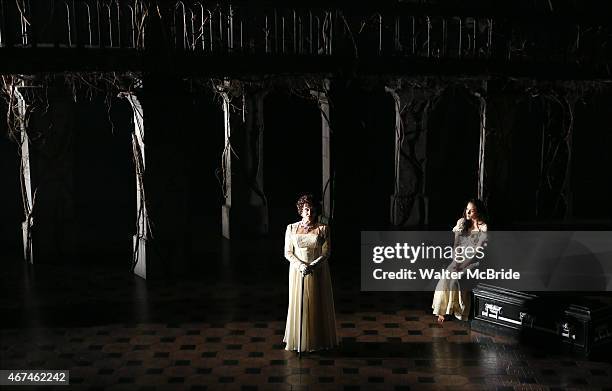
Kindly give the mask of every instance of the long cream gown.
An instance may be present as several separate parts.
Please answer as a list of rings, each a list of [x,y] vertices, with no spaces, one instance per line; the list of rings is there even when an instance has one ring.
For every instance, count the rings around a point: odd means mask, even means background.
[[[459,281],[454,279],[441,279],[437,284],[433,299],[432,307],[434,315],[454,315],[457,319],[466,320],[469,316],[471,301],[470,290],[462,290]],[[486,224],[480,225],[477,230],[472,230],[471,235],[461,235],[461,229],[464,219],[459,219],[456,225],[452,230],[455,234],[455,241],[454,246],[482,246],[486,239],[486,234],[487,228]],[[452,271],[457,264],[455,260],[448,266],[447,270]],[[473,264],[467,267],[473,267],[477,264]]]
[[[289,301],[286,327],[283,340],[286,344],[286,350],[297,350],[300,335],[299,324],[301,304],[302,285],[302,275],[299,270],[299,265],[303,262],[309,264],[315,264],[313,271],[304,278],[304,289],[301,351],[310,351],[331,348],[337,345],[336,325],[333,295],[329,266],[327,260],[330,253],[330,242],[328,225],[320,225],[309,234],[297,234],[298,223],[289,224],[286,231],[284,252],[285,258],[290,262],[289,273]]]

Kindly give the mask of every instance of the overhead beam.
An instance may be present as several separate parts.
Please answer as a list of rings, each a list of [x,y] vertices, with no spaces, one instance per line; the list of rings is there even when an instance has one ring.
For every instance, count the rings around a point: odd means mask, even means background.
[[[153,55],[133,50],[120,50],[92,49],[82,50],[55,48],[32,48],[28,49],[4,48],[0,50],[0,74],[25,74],[67,72],[150,72],[181,76],[223,77],[276,74],[293,75],[297,74],[388,75],[398,74],[415,76],[424,75],[490,77],[522,77],[546,80],[612,80],[612,68],[608,62],[592,63],[569,63],[553,61],[512,61],[477,59],[455,59],[417,58],[390,56],[355,57],[335,55],[328,56],[250,55],[212,55],[178,52],[169,52],[163,55]]]

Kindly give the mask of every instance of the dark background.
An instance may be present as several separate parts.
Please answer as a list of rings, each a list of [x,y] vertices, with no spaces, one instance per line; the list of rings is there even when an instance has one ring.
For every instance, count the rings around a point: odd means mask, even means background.
[[[54,225],[54,211],[44,208],[45,202],[55,205],[40,192],[36,207],[36,232],[44,231],[57,240],[72,240],[76,245],[76,258],[124,267],[130,258],[132,235],[135,229],[135,179],[131,151],[131,109],[124,99],[112,98],[109,105],[104,96],[94,95],[71,103],[73,137],[67,159],[72,159],[72,175],[67,178],[74,190],[74,212],[62,228]],[[490,206],[491,226],[550,228],[610,227],[612,183],[609,179],[612,115],[609,110],[611,94],[598,92],[588,95],[576,105],[571,171],[572,217],[564,219],[545,205],[536,212],[543,121],[557,121],[561,114],[547,115],[539,101],[509,94],[506,98],[510,105],[515,97],[516,111],[512,119],[511,160],[507,162],[506,200]],[[364,87],[356,80],[337,79],[333,85],[332,111],[343,118],[342,126],[332,129],[336,142],[333,150],[336,175],[334,210],[338,237],[347,239],[346,245],[357,248],[360,230],[389,229],[390,197],[393,192],[394,124],[393,99],[381,88]],[[171,228],[183,230],[192,255],[202,251],[203,240],[220,237],[222,195],[218,177],[223,147],[223,129],[221,103],[217,96],[184,80],[158,78],[149,91],[145,105],[146,143],[152,152],[147,158],[156,160],[155,143],[175,145],[185,157],[177,175],[186,177],[186,193],[161,202],[179,202],[188,211],[184,226]],[[292,93],[290,89],[279,88],[268,94],[265,100],[264,165],[264,188],[269,204],[270,228],[266,240],[281,240],[287,223],[297,220],[294,204],[299,193],[308,191],[319,195],[321,187],[321,116],[314,102]],[[444,91],[431,114],[428,142],[428,178],[426,186],[430,204],[429,229],[449,229],[459,216],[466,200],[476,195],[479,108],[465,89],[451,86]],[[17,144],[8,139],[5,120],[6,108],[3,104],[0,136],[2,231],[2,254],[17,256],[21,250],[20,224],[23,218],[19,181],[19,157]],[[67,262],[58,250],[43,257],[50,262]],[[49,166],[32,164],[33,181]],[[34,145],[31,150],[32,162],[40,151]],[[160,158],[157,164],[172,164]]]

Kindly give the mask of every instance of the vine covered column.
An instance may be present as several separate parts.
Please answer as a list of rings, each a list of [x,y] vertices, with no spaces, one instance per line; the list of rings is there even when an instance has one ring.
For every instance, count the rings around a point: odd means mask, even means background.
[[[330,117],[330,113],[329,92],[330,84],[328,79],[324,79],[320,88],[310,90],[311,94],[316,98],[321,113],[322,161],[322,191],[321,195],[322,207],[321,222],[327,225],[333,216],[333,180],[331,158],[331,140]]]
[[[132,145],[139,144],[135,154],[140,159],[136,163],[138,172],[144,179],[138,181],[146,187],[146,200],[144,195],[145,189],[139,187],[140,199],[137,236],[140,247],[146,241],[146,276],[155,278],[162,275],[182,275],[191,269],[189,253],[191,247],[189,167],[190,151],[189,132],[191,124],[186,109],[190,103],[189,92],[181,80],[162,74],[147,74],[143,81],[143,100],[137,93],[143,112],[147,114],[146,121],[140,124],[138,102],[132,99],[135,120],[135,132]],[[142,144],[136,128],[144,124],[145,128],[145,137]],[[143,143],[147,154],[141,154]]]
[[[2,78],[4,93],[8,95],[9,108],[8,121],[13,139],[18,143],[20,158],[20,182],[24,212],[24,220],[22,224],[23,254],[25,261],[33,265],[35,255],[38,263],[69,263],[74,260],[77,248],[77,233],[74,195],[74,116],[73,97],[64,84],[63,78],[45,77],[41,78],[21,76],[6,76]]]
[[[30,142],[28,137],[26,123],[27,105],[24,96],[19,88],[25,88],[25,83],[22,79],[19,86],[13,86],[11,93],[16,98],[16,109],[17,113],[16,122],[18,126],[16,137],[18,142],[21,156],[20,163],[20,181],[24,211],[25,218],[21,225],[23,244],[23,257],[26,262],[33,264],[34,260],[32,241],[32,237],[33,215],[32,217],[34,199],[33,199],[31,175],[30,170],[30,157],[29,146]]]
[[[384,89],[393,97],[395,109],[395,145],[394,168],[394,192],[391,197],[391,208],[390,215],[391,223],[395,226],[415,226],[428,224],[427,203],[427,197],[425,193],[428,117],[433,101],[440,91],[430,86],[420,84],[414,81],[399,80],[389,83]]]
[[[488,126],[487,121],[487,94],[488,84],[487,80],[483,80],[480,85],[472,90],[472,93],[477,100],[479,107],[480,118],[479,129],[478,169],[477,192],[477,197],[486,203],[488,198],[487,169],[486,159],[488,161],[488,155],[486,154]]]
[[[136,178],[136,206],[137,210],[136,227],[136,232],[133,236],[132,269],[134,273],[143,278],[147,279],[147,241],[149,237],[149,229],[146,202],[144,181],[145,167],[145,141],[144,114],[143,107],[135,90],[120,93],[129,103],[133,113],[133,128],[131,136],[133,156]],[[140,80],[137,80],[136,85],[140,91],[142,86]]]
[[[217,85],[217,91],[222,97],[224,120],[225,143],[222,160],[224,205],[222,207],[222,233],[225,238],[248,237],[264,235],[268,232],[269,219],[268,214],[268,204],[264,189],[264,160],[263,151],[264,115],[263,110],[265,97],[269,90],[262,85],[255,83],[247,83],[236,81],[225,81]]]

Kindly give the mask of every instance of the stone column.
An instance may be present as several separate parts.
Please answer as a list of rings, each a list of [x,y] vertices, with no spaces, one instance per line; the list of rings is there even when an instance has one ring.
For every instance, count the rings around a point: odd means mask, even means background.
[[[268,206],[263,186],[264,165],[263,144],[264,120],[263,106],[265,96],[268,91],[264,86],[257,84],[250,84],[234,81],[227,81],[217,87],[222,99],[224,118],[225,144],[223,155],[223,187],[225,202],[222,208],[222,233],[225,238],[248,237],[264,235],[268,232]]]
[[[426,171],[425,166],[426,160],[428,116],[431,101],[437,93],[430,87],[413,84],[400,80],[398,80],[384,88],[393,97],[395,104],[395,131],[394,192],[391,198],[391,223],[395,226],[416,226],[428,224],[427,205],[427,197],[425,190]]]
[[[327,225],[333,216],[333,183],[330,147],[330,116],[329,93],[330,84],[328,79],[324,79],[321,90],[311,90],[311,94],[316,98],[321,113],[322,161],[322,191],[321,196],[322,204],[321,222]]]

